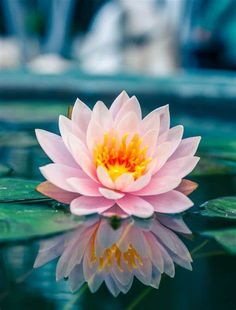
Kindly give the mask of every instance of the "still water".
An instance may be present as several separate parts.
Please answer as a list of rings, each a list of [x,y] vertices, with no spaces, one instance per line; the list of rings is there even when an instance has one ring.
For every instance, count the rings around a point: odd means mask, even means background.
[[[68,281],[55,282],[56,260],[49,263],[37,269],[32,268],[39,249],[39,240],[25,244],[9,245],[0,248],[0,309],[53,309],[57,310],[66,309],[151,309],[170,310],[197,309],[236,310],[235,284],[236,270],[235,257],[226,255],[207,258],[196,258],[193,262],[193,272],[177,267],[174,280],[166,276],[162,279],[159,290],[146,287],[136,280],[129,292],[125,295],[121,294],[115,299],[103,285],[96,294],[91,294],[87,288],[83,287],[77,292],[72,294],[69,289]],[[35,140],[33,132],[34,128],[42,128],[57,132],[57,115],[66,113],[66,103],[48,105],[36,101],[33,112],[28,104],[15,102],[1,107],[0,112],[0,161],[8,164],[14,169],[13,176],[40,179],[38,167],[46,163],[47,159],[39,148]],[[230,124],[220,119],[212,119],[208,117],[201,120],[192,116],[181,114],[176,114],[173,120],[173,125],[180,123],[184,124],[186,128],[185,136],[194,135],[202,135],[204,139],[224,139],[224,137],[236,137],[235,124]],[[199,183],[199,189],[191,196],[196,206],[211,198],[235,194],[236,188],[236,177],[231,174],[221,174],[214,176],[196,176],[191,178]],[[196,215],[194,219],[186,216],[185,221],[193,232],[201,230],[205,227],[214,224],[201,220]],[[190,251],[198,244],[202,242],[201,237],[196,237],[192,240],[182,239]],[[135,301],[140,298],[139,304],[135,305]]]

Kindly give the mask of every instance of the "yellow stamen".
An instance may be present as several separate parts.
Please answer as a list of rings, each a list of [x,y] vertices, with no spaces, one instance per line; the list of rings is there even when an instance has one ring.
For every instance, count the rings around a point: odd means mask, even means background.
[[[147,165],[153,158],[147,158],[147,146],[143,147],[142,144],[142,140],[139,134],[134,134],[130,141],[128,143],[127,140],[129,135],[125,133],[121,139],[114,133],[104,133],[103,144],[97,144],[94,149],[94,160],[96,167],[100,166],[100,165],[106,168],[108,173],[113,181],[117,179],[121,175],[125,173],[131,173],[135,180],[141,176],[146,172]]]
[[[106,248],[103,253],[104,254],[100,257],[96,257],[95,253],[94,243],[91,248],[90,257],[90,266],[91,266],[96,263],[98,263],[98,270],[100,271],[104,270],[109,271],[109,269],[115,265],[117,265],[117,266],[122,273],[124,270],[123,268],[125,264],[130,272],[134,269],[138,269],[139,267],[143,266],[143,262],[141,257],[133,246],[130,243],[127,250],[123,252],[120,250],[117,244],[113,244],[110,248]]]

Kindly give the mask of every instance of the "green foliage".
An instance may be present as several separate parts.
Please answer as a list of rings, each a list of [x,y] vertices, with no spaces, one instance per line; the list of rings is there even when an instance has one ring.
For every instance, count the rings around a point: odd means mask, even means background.
[[[64,232],[77,227],[79,224],[79,217],[75,217],[71,215],[67,208],[62,206],[57,207],[53,207],[46,204],[26,204],[4,203],[0,203],[0,242],[3,243],[7,242],[26,241],[32,239],[46,237],[55,234]]]
[[[207,202],[206,202],[202,205],[201,206],[199,211],[202,216],[213,217],[228,219],[235,219],[236,221],[236,196],[231,196],[233,197],[224,197],[211,200]]]
[[[214,238],[219,244],[225,248],[225,250],[232,254],[236,255],[236,228],[226,228],[228,229],[218,230],[207,231],[201,234],[204,236],[210,238]]]
[[[39,181],[35,181],[22,179],[10,178],[0,178],[0,203],[3,202],[21,202],[26,203],[42,201],[47,201],[51,200],[43,195],[36,191],[36,188],[39,183]]]

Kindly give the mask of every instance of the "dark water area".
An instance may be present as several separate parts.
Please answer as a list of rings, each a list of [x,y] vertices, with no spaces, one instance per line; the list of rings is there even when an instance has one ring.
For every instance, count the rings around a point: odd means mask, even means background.
[[[0,248],[0,310],[25,309],[63,310],[76,309],[93,309],[102,310],[111,309],[115,310],[132,309],[133,302],[143,294],[147,294],[134,309],[185,310],[195,310],[200,309],[213,310],[236,310],[235,286],[236,270],[236,257],[227,255],[205,258],[195,258],[193,264],[193,271],[189,271],[177,266],[174,279],[164,276],[159,289],[148,288],[136,280],[129,292],[125,295],[121,294],[115,299],[103,285],[96,294],[91,294],[88,289],[83,287],[80,291],[72,294],[69,289],[67,281],[56,282],[55,277],[56,260],[38,269],[32,268],[39,246],[39,240],[25,244],[6,245]],[[41,128],[58,133],[57,118],[60,113],[66,115],[68,102],[55,103],[45,102],[34,102],[34,109],[26,102],[1,102],[0,109],[0,162],[5,163],[13,168],[13,176],[35,179],[41,178],[37,167],[49,162],[38,146],[34,136],[34,128]],[[203,140],[236,138],[236,124],[220,118],[211,118],[209,113],[204,118],[180,112],[174,114],[172,120],[172,126],[180,123],[185,125],[185,136],[202,135]],[[199,183],[199,187],[191,197],[195,204],[195,208],[207,200],[221,196],[236,195],[236,176],[232,174],[220,174],[212,176],[192,176],[192,179]],[[206,228],[215,226],[211,221],[203,220],[195,215],[185,217],[185,221],[193,232]],[[194,237],[193,241],[181,238],[190,250],[203,241],[200,237]],[[221,250],[213,241],[211,246]],[[146,107],[145,111],[150,110]]]

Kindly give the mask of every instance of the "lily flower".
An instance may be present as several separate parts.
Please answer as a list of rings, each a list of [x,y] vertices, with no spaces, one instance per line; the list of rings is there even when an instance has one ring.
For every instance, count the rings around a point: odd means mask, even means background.
[[[190,234],[190,231],[183,221],[181,217],[176,218],[172,216],[160,215],[156,216],[150,220],[138,222],[130,218],[121,221],[121,225],[116,229],[112,228],[106,218],[94,218],[83,223],[75,230],[48,240],[42,241],[39,252],[33,268],[37,268],[56,258],[59,258],[57,263],[56,274],[57,281],[67,277],[70,287],[73,292],[79,290],[84,283],[86,282],[91,292],[96,292],[104,281],[106,285],[113,296],[117,296],[120,292],[127,293],[131,287],[135,277],[145,285],[158,288],[160,283],[162,274],[164,273],[171,277],[174,277],[175,271],[175,263],[187,269],[191,270],[191,256],[187,248],[175,233]]]
[[[194,137],[182,139],[183,135],[183,126],[177,126],[170,128],[169,106],[165,106],[158,108],[143,118],[139,102],[135,96],[129,98],[126,92],[122,92],[111,105],[109,110],[103,102],[98,101],[92,110],[79,99],[75,103],[71,115],[71,119],[60,115],[59,122],[60,136],[43,130],[36,130],[37,138],[41,146],[53,163],[40,168],[41,172],[47,181],[41,184],[37,189],[42,193],[63,203],[70,204],[70,209],[72,213],[80,216],[95,213],[128,216],[134,215],[138,217],[145,218],[152,216],[154,212],[167,213],[178,213],[190,208],[194,203],[186,196],[196,188],[196,184],[183,178],[193,170],[200,158],[194,156],[201,137]]]

